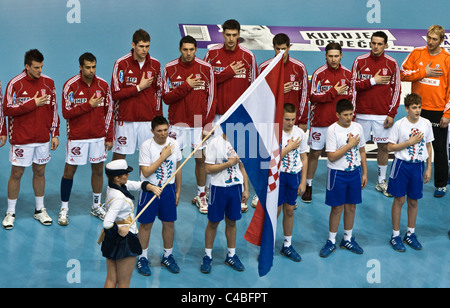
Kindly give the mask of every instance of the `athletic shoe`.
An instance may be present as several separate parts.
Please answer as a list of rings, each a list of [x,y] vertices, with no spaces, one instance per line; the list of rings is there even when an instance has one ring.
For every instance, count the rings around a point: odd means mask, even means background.
[[[351,237],[350,241],[347,241],[343,239],[342,240],[340,244],[340,247],[348,250],[352,252],[357,254],[361,254],[363,253],[363,249],[358,245],[354,239],[354,237]]]
[[[390,243],[394,250],[398,251],[399,252],[404,252],[406,250],[404,244],[403,246],[402,240],[400,236],[391,236],[391,238]]]
[[[312,186],[308,185],[306,185],[306,189],[304,193],[301,198],[303,202],[304,202],[308,203],[312,201]]]
[[[440,187],[436,188],[436,189],[434,193],[434,197],[439,198],[443,197],[444,195],[445,197],[446,191],[446,187]]]
[[[205,194],[206,193],[201,193],[199,197],[198,195],[194,198],[193,202],[195,199],[195,204],[198,208],[200,213],[203,214],[207,214],[208,212],[208,207],[207,200]]]
[[[139,274],[140,274],[144,276],[149,276],[151,275],[150,264],[149,260],[145,257],[141,257],[139,258],[138,259],[136,265]]]
[[[68,217],[68,208],[62,208],[59,213],[58,218],[58,224],[62,226],[65,226],[69,224]]]
[[[2,223],[3,228],[7,230],[9,230],[13,228],[14,227],[15,215],[14,213],[10,212],[6,212],[5,217]]]
[[[336,245],[329,240],[328,239],[325,245],[324,245],[320,251],[320,257],[324,257],[323,258],[327,257],[333,252],[336,250]]]
[[[100,220],[104,220],[106,214],[106,210],[105,209],[102,205],[98,206],[96,206],[92,205],[90,214],[100,219]]]
[[[208,257],[210,256],[205,255],[202,260],[201,266],[200,267],[200,271],[203,273],[209,273],[211,272],[211,268],[212,258]]]
[[[244,271],[245,269],[244,265],[241,262],[237,255],[236,254],[232,257],[227,256],[225,260],[225,264],[226,264],[233,268],[234,270],[239,271]]]
[[[172,254],[171,253],[168,257],[164,257],[162,258],[161,265],[165,266],[171,273],[179,273],[180,271],[180,270]]]
[[[246,203],[242,202],[241,203],[241,213],[246,213],[248,210],[248,205]]]
[[[408,236],[408,232],[403,239],[403,242],[407,244],[413,248],[413,249],[417,250],[421,250],[422,248],[422,246],[417,239],[415,233],[410,233]]]
[[[46,210],[46,208],[43,208],[39,211],[35,211],[33,218],[39,221],[40,221],[41,224],[48,226],[52,224],[52,220],[48,214]]]
[[[257,208],[256,207],[258,203],[259,199],[257,195],[254,195],[252,200],[251,205],[253,208]]]
[[[377,183],[375,187],[376,190],[383,193],[386,197],[394,197],[389,193],[387,192],[388,184],[386,180],[384,180],[380,183]]]
[[[295,250],[292,245],[288,246],[288,247],[283,245],[283,246],[280,252],[281,252],[281,254],[296,262],[300,262],[301,261],[301,257]]]

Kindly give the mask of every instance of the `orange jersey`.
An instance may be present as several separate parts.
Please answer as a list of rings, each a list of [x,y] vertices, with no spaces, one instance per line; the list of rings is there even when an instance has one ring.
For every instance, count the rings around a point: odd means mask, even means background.
[[[411,91],[420,95],[422,99],[422,108],[426,110],[439,111],[445,111],[444,117],[450,118],[450,53],[443,49],[438,55],[434,56],[430,55],[426,46],[424,47],[416,48],[410,53],[403,63],[400,70],[401,80],[404,81],[412,81],[412,87]],[[426,67],[430,62],[432,68],[439,68],[443,70],[443,74],[439,77],[426,77]]]

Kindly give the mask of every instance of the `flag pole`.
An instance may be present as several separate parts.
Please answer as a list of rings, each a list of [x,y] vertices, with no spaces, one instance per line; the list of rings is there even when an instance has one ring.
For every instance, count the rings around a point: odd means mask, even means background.
[[[212,134],[220,124],[220,120],[203,139],[199,145],[197,145],[187,158],[184,161],[168,179],[161,188],[162,189],[166,188],[165,187],[180,170],[195,153]],[[136,221],[148,207],[154,200],[157,196],[155,194],[144,207],[136,216],[133,220],[129,225],[129,226],[133,225]]]

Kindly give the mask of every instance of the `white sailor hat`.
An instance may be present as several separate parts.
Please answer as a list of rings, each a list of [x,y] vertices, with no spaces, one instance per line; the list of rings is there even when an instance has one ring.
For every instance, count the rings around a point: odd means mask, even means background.
[[[110,162],[105,166],[105,173],[108,175],[113,176],[117,176],[129,173],[134,169],[128,165],[125,159],[118,159]]]

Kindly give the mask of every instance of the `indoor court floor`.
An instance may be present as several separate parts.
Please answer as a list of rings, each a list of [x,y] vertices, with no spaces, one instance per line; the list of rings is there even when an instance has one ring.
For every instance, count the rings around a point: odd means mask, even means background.
[[[296,264],[280,254],[283,237],[281,216],[278,220],[273,267],[267,275],[259,277],[257,260],[260,249],[242,238],[255,210],[250,207],[237,224],[238,229],[236,252],[247,269],[239,273],[224,264],[226,245],[223,222],[219,227],[213,251],[212,273],[203,275],[199,270],[204,251],[204,232],[208,219],[190,202],[196,192],[193,160],[189,161],[183,169],[182,192],[175,229],[174,256],[180,268],[180,274],[173,274],[160,265],[162,251],[161,224],[157,219],[152,230],[149,253],[152,275],[146,278],[134,271],[130,288],[244,288],[250,290],[265,288],[450,288],[450,195],[438,199],[433,197],[433,183],[424,185],[424,197],[420,200],[416,231],[423,248],[420,252],[408,247],[405,253],[395,252],[390,246],[392,201],[375,190],[377,174],[376,160],[368,160],[368,185],[363,191],[363,203],[357,206],[353,235],[365,252],[360,256],[339,248],[327,258],[321,258],[318,253],[327,240],[329,208],[325,203],[326,161],[321,159],[313,183],[313,201],[307,204],[298,199],[292,244],[303,260]],[[183,1],[106,1],[46,1],[45,5],[40,1],[25,0],[0,3],[0,25],[2,29],[0,51],[0,77],[3,93],[9,80],[22,71],[25,50],[39,48],[45,56],[44,73],[55,80],[58,101],[60,105],[62,86],[67,79],[78,73],[78,56],[89,50],[98,57],[97,75],[109,81],[114,61],[130,51],[132,33],[139,28],[147,29],[152,37],[150,53],[164,65],[178,56],[179,24],[220,24],[227,19],[237,19],[244,25],[263,25],[293,27],[345,27],[363,29],[426,29],[434,23],[449,28],[447,12],[450,6],[447,0],[434,1],[443,8],[436,11],[422,1],[341,1],[337,8],[334,1],[273,1],[244,1],[232,0],[220,3],[205,0]],[[24,174],[17,206],[15,226],[12,230],[0,229],[0,288],[102,288],[106,277],[106,262],[97,243],[103,223],[90,215],[91,195],[90,166],[80,166],[75,176],[69,207],[69,225],[64,227],[57,225],[57,218],[60,207],[60,182],[64,166],[66,137],[64,120],[60,113],[60,145],[47,165],[45,205],[54,224],[46,227],[33,219],[34,203],[30,167]],[[6,191],[10,168],[8,144],[0,149],[0,217],[6,210],[7,195]],[[323,51],[291,51],[292,56],[304,62],[310,75],[325,62]],[[350,69],[355,57],[368,51],[344,51],[343,65]],[[129,179],[138,180],[138,154],[127,156],[128,165],[135,167]],[[274,55],[271,50],[254,50],[258,65]],[[379,23],[371,23],[368,13],[380,3]],[[400,65],[408,54],[403,52],[391,52]],[[402,211],[401,234],[406,232],[406,204]],[[400,105],[396,119],[405,116],[404,108]],[[199,48],[197,54],[201,59],[206,54],[206,48]],[[342,222],[338,230],[337,242],[343,237]],[[33,16],[46,16],[33,24]],[[70,19],[79,16],[79,23]],[[251,188],[249,205],[254,193]],[[109,152],[108,161],[113,157]]]

